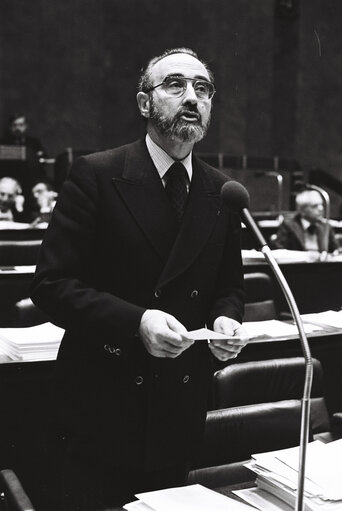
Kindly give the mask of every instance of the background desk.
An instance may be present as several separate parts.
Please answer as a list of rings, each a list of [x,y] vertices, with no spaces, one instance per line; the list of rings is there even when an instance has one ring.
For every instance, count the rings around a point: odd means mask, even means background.
[[[6,327],[15,326],[15,303],[20,300],[29,296],[29,289],[34,273],[34,267],[32,266],[17,272],[15,269],[3,268],[5,267],[0,268],[0,327]]]
[[[279,265],[291,289],[298,306],[299,311],[303,314],[313,312],[318,312],[331,309],[339,311],[342,306],[342,261],[336,262],[296,262]],[[279,285],[272,271],[266,262],[261,261],[259,262],[244,262],[244,273],[259,272],[263,272],[271,275],[274,285],[275,300],[278,311],[287,311],[289,310],[286,300],[283,295]]]

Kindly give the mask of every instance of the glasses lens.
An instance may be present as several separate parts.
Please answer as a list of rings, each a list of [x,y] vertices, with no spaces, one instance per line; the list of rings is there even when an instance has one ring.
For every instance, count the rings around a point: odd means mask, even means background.
[[[203,99],[210,99],[213,95],[215,90],[213,84],[209,82],[197,80],[193,82],[193,86],[196,94],[198,98]]]
[[[187,84],[186,80],[180,77],[170,77],[165,80],[164,84],[164,88],[167,93],[171,95],[177,96],[182,94],[186,89]]]
[[[164,89],[167,94],[175,96],[181,96],[185,91],[187,87],[187,80],[191,80],[197,97],[200,99],[209,99],[213,96],[215,92],[215,88],[213,84],[209,82],[202,80],[194,80],[181,77],[167,77],[163,83]]]

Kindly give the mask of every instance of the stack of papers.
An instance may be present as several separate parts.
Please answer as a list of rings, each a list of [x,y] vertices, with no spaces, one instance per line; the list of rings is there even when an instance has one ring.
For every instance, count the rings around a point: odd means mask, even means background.
[[[337,312],[338,311],[329,310],[324,312],[311,314],[306,314],[301,316],[304,322],[305,321],[322,324],[338,328],[342,328],[342,310]]]
[[[19,361],[51,360],[56,358],[60,343],[64,333],[63,329],[48,322],[37,326],[18,328],[0,328],[0,351],[9,357],[13,360]]]
[[[251,461],[246,466],[257,474],[257,487],[250,490],[242,490],[235,492],[239,497],[263,511],[270,511],[274,509],[293,509],[296,501],[298,479],[299,447],[253,455]],[[304,491],[304,507],[306,511],[342,511],[342,439],[326,444],[316,441],[307,445]]]
[[[250,339],[254,339],[260,337],[268,337],[272,338],[285,337],[293,335],[299,336],[297,326],[293,324],[289,324],[278,320],[265,320],[267,321],[244,322],[243,325],[248,334]],[[305,333],[311,333],[315,331],[323,330],[323,327],[316,324],[304,323],[303,325]]]
[[[299,251],[283,249],[276,249],[271,251],[273,256],[279,264],[289,263],[294,262],[299,263],[304,262],[308,262],[312,261],[312,256],[309,252],[303,251]],[[254,249],[248,250],[244,249],[241,251],[242,255],[243,262],[257,262],[264,261],[265,257],[263,253]]]
[[[128,511],[228,511],[252,511],[253,507],[218,493],[198,484],[186,486],[148,492],[135,495],[139,500],[127,504],[122,507]]]

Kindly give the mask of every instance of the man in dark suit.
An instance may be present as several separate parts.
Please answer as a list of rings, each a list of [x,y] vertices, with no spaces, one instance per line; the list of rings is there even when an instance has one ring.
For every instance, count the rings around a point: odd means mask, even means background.
[[[322,198],[319,192],[315,190],[306,190],[296,195],[296,201],[297,213],[293,218],[285,219],[279,228],[274,243],[274,248],[283,248],[291,250],[322,252],[331,252],[338,251],[339,246],[331,227],[323,218],[323,214],[324,210]]]
[[[57,385],[60,402],[60,416],[66,429],[69,443],[65,482],[66,509],[100,509],[128,499],[134,492],[183,484],[203,432],[212,372],[212,355],[223,361],[236,356],[247,342],[242,324],[244,294],[240,244],[240,219],[221,202],[220,191],[227,177],[198,159],[192,152],[194,144],[203,137],[208,127],[215,88],[210,70],[191,50],[181,48],[169,51],[150,61],[141,78],[137,98],[139,109],[147,124],[147,138],[116,149],[79,158],[75,163],[60,193],[43,243],[32,291],[32,299],[59,325],[66,329],[57,360]],[[192,340],[187,332],[206,326],[228,337],[223,341]]]
[[[24,146],[31,151],[37,157],[42,157],[46,156],[46,152],[42,145],[41,141],[36,137],[34,137],[28,134],[28,125],[27,120],[25,115],[21,113],[14,113],[9,117],[8,121],[7,130],[4,136],[1,141],[1,144],[8,145],[15,145]]]

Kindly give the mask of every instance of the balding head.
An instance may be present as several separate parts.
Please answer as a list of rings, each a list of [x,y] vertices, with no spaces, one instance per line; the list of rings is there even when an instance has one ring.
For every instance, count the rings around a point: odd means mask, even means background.
[[[296,200],[296,206],[301,216],[311,222],[315,222],[320,221],[323,215],[324,210],[322,197],[318,191],[314,190],[305,190],[297,195]]]
[[[15,204],[15,200],[16,196],[22,193],[20,184],[16,179],[9,177],[4,177],[0,179],[0,207],[3,212],[11,208]]]

